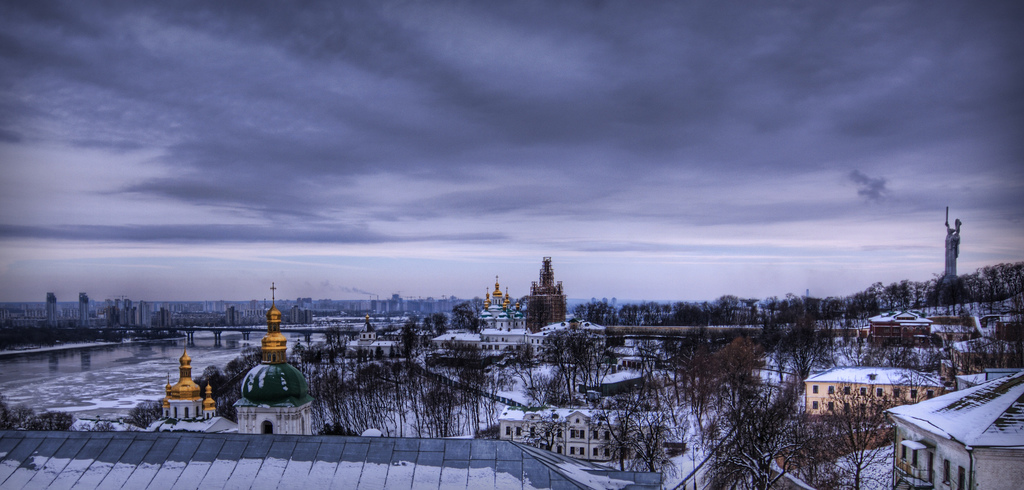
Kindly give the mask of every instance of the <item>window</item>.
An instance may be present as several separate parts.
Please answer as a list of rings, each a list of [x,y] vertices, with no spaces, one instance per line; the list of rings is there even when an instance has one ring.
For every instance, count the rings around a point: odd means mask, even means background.
[[[606,440],[610,440],[610,433],[609,431],[605,431],[604,434],[604,439]]]
[[[830,385],[829,387],[828,385],[828,394],[834,394],[835,392],[834,386]]]
[[[850,395],[851,391],[851,390],[850,386],[845,386],[843,389],[843,393],[846,395]]]
[[[926,390],[926,398],[930,399],[930,398],[934,397],[934,390],[928,389],[930,390]]]
[[[812,392],[813,394],[817,394],[819,391],[818,385],[812,385]]]
[[[828,409],[829,411],[833,411],[834,409],[834,402],[830,401],[828,403]]]
[[[575,447],[570,446],[570,450],[569,454],[571,455],[575,455]]]
[[[907,447],[903,445],[901,445],[901,460],[905,461],[907,458]]]
[[[262,425],[262,433],[265,434],[273,434],[273,424],[269,421],[264,421]]]
[[[950,460],[944,460],[943,465],[943,482],[948,484],[950,481]]]
[[[531,426],[530,429],[530,437],[535,437],[536,432],[535,429],[537,429],[533,426]]]
[[[591,438],[595,440],[599,438],[597,430],[592,430],[592,434]]]
[[[505,430],[507,436],[511,436],[512,427],[510,426],[506,426],[506,432]]]
[[[189,409],[190,408],[186,407],[184,409],[184,418],[189,418]]]
[[[557,451],[556,451],[558,454],[562,454],[562,446],[560,445],[558,446],[557,447]]]
[[[915,469],[918,465],[918,450],[915,448],[912,452],[911,465],[915,467]]]
[[[814,410],[818,410],[819,408],[819,402],[817,401],[812,401],[812,409]]]
[[[605,448],[604,451],[604,456],[609,457],[610,455],[610,450],[609,448]]]
[[[963,489],[965,485],[965,469],[961,466],[959,466],[958,471],[958,484],[957,488],[959,489]]]
[[[893,394],[894,398],[900,398],[901,396],[901,389],[897,387],[894,387],[893,390]]]
[[[598,456],[598,448],[596,447],[595,446],[592,450],[592,456]]]
[[[910,392],[910,396],[912,399],[916,399],[917,397],[918,390],[916,389],[911,389]]]
[[[883,396],[883,388],[879,388],[876,388],[876,396]]]
[[[867,388],[865,387],[861,387],[860,390],[860,395],[865,396],[867,395]]]
[[[562,439],[563,435],[562,429],[559,429],[557,433],[557,437]]]
[[[850,405],[848,402],[844,402],[844,412],[849,412],[850,410]]]
[[[521,436],[522,434],[522,427],[518,426],[516,428],[516,436]]]

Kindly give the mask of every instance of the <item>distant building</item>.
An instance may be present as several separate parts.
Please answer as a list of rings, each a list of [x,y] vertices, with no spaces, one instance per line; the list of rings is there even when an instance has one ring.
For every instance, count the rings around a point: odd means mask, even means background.
[[[886,344],[893,343],[911,343],[915,345],[925,345],[931,342],[931,326],[933,322],[922,313],[915,311],[896,311],[885,313],[869,318],[870,326],[870,337],[873,342]]]
[[[57,302],[55,293],[49,291],[46,296],[46,325],[52,327],[57,325],[58,314],[57,307]]]
[[[544,257],[540,274],[539,281],[532,284],[527,306],[527,329],[533,332],[538,332],[544,325],[565,321],[567,314],[566,297],[564,293],[561,281],[555,282],[550,257]]]
[[[376,330],[371,323],[369,315],[366,315],[363,329],[359,334],[359,339],[350,341],[347,346],[347,355],[354,356],[363,351],[368,357],[392,357],[398,355],[398,342],[386,340],[378,340]]]
[[[910,489],[1019,489],[1024,481],[1024,404],[1024,371],[1011,376],[999,378],[977,386],[918,403],[887,410],[896,427],[894,458],[895,473],[892,487]]]
[[[484,329],[504,331],[522,330],[525,335],[526,319],[518,302],[512,308],[511,298],[507,291],[503,294],[500,289],[500,285],[496,277],[494,291],[487,293],[483,310],[479,316]]]
[[[80,327],[86,327],[90,326],[89,315],[89,298],[85,292],[80,292],[79,296],[79,300],[78,321]]]
[[[808,377],[805,381],[805,409],[807,413],[820,414],[844,409],[842,397],[852,395],[884,397],[893,405],[912,403],[933,398],[945,392],[942,381],[936,376],[907,369],[879,367],[839,367]]]
[[[139,301],[137,309],[137,313],[136,324],[142,326],[149,327],[152,323],[152,304],[146,301]]]
[[[311,406],[314,399],[308,394],[308,384],[301,372],[289,364],[286,359],[287,339],[280,331],[281,313],[273,304],[267,312],[267,333],[262,340],[262,363],[250,370],[242,380],[241,397],[235,404],[238,416],[239,432],[245,434],[312,434]]]

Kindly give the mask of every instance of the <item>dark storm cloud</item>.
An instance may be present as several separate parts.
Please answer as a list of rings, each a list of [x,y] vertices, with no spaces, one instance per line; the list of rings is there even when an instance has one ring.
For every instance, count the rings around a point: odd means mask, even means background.
[[[505,235],[493,233],[438,234],[415,236],[390,236],[372,232],[360,227],[289,228],[248,225],[147,225],[125,226],[76,225],[47,227],[8,225],[0,225],[0,238],[39,238],[65,240],[119,242],[123,241],[183,243],[226,242],[301,243],[368,244],[391,242],[439,241],[490,241],[506,239]]]
[[[887,197],[888,191],[886,187],[886,179],[881,177],[875,178],[870,177],[858,170],[853,170],[847,177],[858,186],[857,194],[865,198],[870,201],[879,201]]]
[[[154,3],[7,2],[0,12],[0,108],[0,142],[59,140],[90,148],[158,150],[155,161],[174,172],[126,185],[114,191],[257,214],[271,220],[293,217],[319,224],[329,216],[368,204],[348,191],[359,176],[402,175],[430,187],[486,181],[478,190],[457,190],[376,211],[380,220],[472,213],[490,215],[572,213],[583,217],[616,214],[607,195],[648,190],[635,176],[697,169],[711,175],[782,179],[828,168],[859,168],[849,175],[861,196],[876,202],[885,196],[887,180],[876,177],[891,152],[931,151],[953,142],[985,149],[984,170],[1014,169],[1024,154],[1019,137],[1024,109],[1020,7],[1017,2],[907,4],[887,2],[789,4],[752,7],[744,3],[622,3],[521,2],[492,5],[458,2],[311,2],[301,8],[276,2]],[[717,213],[695,216],[695,222],[799,219],[809,206],[780,204],[768,213],[741,206],[720,206]],[[143,240],[172,233],[119,230],[121,236]]]

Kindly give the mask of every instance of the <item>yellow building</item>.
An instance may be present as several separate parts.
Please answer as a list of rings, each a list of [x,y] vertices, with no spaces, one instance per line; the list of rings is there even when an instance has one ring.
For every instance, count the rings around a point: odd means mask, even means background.
[[[911,370],[899,368],[869,367],[840,367],[813,375],[805,380],[805,395],[806,411],[815,415],[845,408],[843,404],[876,401],[888,407],[923,401],[945,393],[944,385],[939,378],[933,375]]]

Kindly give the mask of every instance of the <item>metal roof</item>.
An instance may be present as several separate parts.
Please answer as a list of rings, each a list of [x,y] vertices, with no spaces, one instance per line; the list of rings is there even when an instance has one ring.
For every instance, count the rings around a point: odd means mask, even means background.
[[[622,472],[508,441],[464,439],[438,439],[271,435],[123,432],[66,432],[0,431],[0,488],[243,488],[344,488],[348,489],[495,488],[521,489],[534,488],[573,489],[587,488],[658,489],[661,483],[660,473]]]

